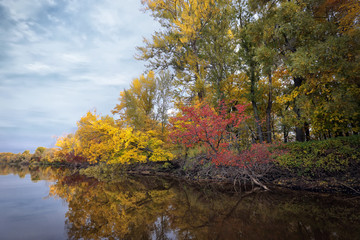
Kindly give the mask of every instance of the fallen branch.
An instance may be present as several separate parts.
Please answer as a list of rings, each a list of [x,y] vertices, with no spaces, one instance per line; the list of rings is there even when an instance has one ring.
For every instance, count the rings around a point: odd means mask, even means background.
[[[356,190],[350,186],[344,183],[340,182],[339,181],[340,184],[352,190],[358,194],[360,194],[360,192]]]

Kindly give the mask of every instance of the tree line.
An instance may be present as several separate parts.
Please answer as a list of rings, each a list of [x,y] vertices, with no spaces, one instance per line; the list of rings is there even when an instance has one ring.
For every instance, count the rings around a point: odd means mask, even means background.
[[[76,133],[59,138],[56,145],[60,148],[53,153],[52,159],[60,159],[70,162],[78,162],[118,164],[141,162],[163,162],[178,158],[195,158],[204,170],[211,166],[226,166],[240,169],[239,174],[248,176],[253,181],[267,171],[266,163],[281,152],[269,150],[269,144],[285,142],[306,142],[312,140],[323,140],[340,136],[358,135],[360,124],[360,2],[355,0],[141,0],[145,11],[150,13],[162,27],[137,48],[137,59],[145,62],[147,70],[131,82],[129,87],[120,92],[119,102],[115,105],[111,116],[101,116],[94,112],[89,112],[79,120]]]
[[[234,104],[243,103],[250,104],[248,115],[252,117],[247,124],[247,133],[252,142],[271,142],[275,140],[290,141],[294,135],[296,141],[308,141],[312,139],[326,139],[335,136],[357,134],[359,130],[359,89],[360,83],[359,74],[359,22],[360,2],[353,0],[338,1],[328,0],[272,1],[262,0],[210,0],[200,1],[149,0],[143,2],[144,6],[162,26],[161,30],[154,33],[151,39],[144,39],[144,47],[139,47],[138,59],[145,60],[150,70],[169,70],[173,77],[171,83],[176,93],[175,103],[193,104],[198,101],[206,101],[213,106],[223,99]]]
[[[195,147],[218,154],[228,151],[239,153],[253,144],[296,141],[322,140],[338,136],[358,135],[360,116],[360,60],[360,33],[359,22],[360,2],[353,0],[336,1],[332,0],[299,0],[295,1],[265,0],[142,0],[143,7],[161,24],[161,29],[155,32],[150,39],[144,39],[144,45],[137,48],[137,59],[145,61],[148,70],[132,81],[129,87],[120,93],[119,103],[112,109],[113,116],[99,116],[91,111],[79,121],[77,133],[58,140],[58,144],[71,159],[77,155],[94,163],[102,159],[124,163],[136,159],[141,162],[151,159],[155,161],[170,160],[177,155],[179,147],[187,153],[189,149]]]

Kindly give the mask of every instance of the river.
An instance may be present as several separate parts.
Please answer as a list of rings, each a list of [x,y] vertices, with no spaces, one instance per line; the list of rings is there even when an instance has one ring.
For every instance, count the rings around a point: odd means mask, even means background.
[[[280,190],[265,192],[241,193],[235,191],[229,186],[203,184],[199,185],[177,180],[154,177],[139,177],[131,176],[100,180],[84,176],[67,169],[12,167],[0,164],[0,240],[25,239],[161,239],[301,239],[360,239],[360,201],[357,197],[307,193],[298,191]]]

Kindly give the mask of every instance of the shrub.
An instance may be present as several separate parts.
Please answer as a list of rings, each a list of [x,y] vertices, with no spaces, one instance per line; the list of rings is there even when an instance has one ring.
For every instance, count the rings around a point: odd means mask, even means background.
[[[280,148],[287,150],[287,153],[277,158],[279,165],[287,168],[301,175],[310,175],[333,174],[348,171],[352,164],[352,163],[356,164],[360,162],[360,152],[359,148],[360,144],[360,135],[355,135],[350,137],[344,137],[334,138],[322,141],[296,142],[284,145]]]

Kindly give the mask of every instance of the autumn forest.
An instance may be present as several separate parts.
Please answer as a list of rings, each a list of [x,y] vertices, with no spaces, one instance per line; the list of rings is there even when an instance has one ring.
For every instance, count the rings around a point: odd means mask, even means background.
[[[95,111],[89,111],[77,122],[77,132],[58,138],[55,149],[38,148],[34,154],[27,152],[11,156],[2,153],[2,159],[8,161],[15,158],[22,162],[40,162],[78,164],[87,166],[86,172],[93,172],[100,166],[115,169],[150,169],[156,172],[174,172],[185,177],[251,182],[267,190],[267,182],[286,184],[275,179],[275,168],[287,177],[300,176],[321,179],[349,174],[356,177],[356,170],[360,163],[359,138],[360,124],[360,1],[354,0],[142,0],[143,10],[151,14],[162,27],[137,48],[136,59],[144,62],[148,70],[132,80],[128,88],[120,92],[119,101],[114,103],[112,115],[101,116]],[[356,182],[346,182],[347,190],[358,192]]]

